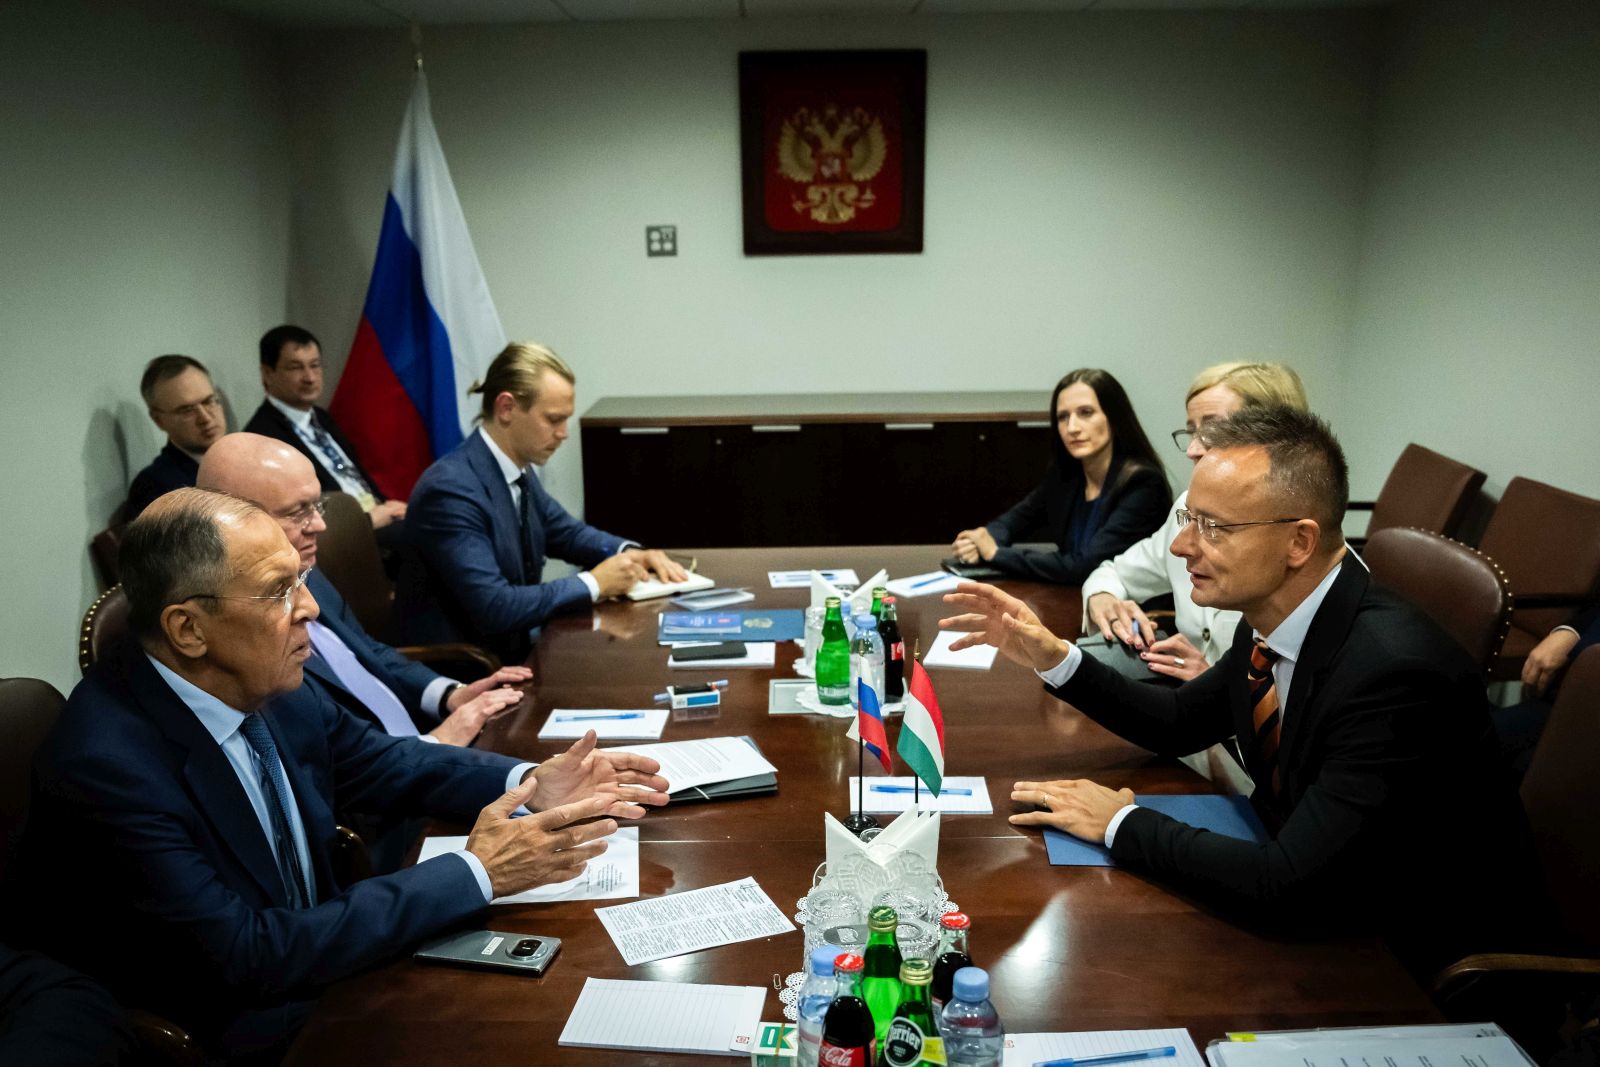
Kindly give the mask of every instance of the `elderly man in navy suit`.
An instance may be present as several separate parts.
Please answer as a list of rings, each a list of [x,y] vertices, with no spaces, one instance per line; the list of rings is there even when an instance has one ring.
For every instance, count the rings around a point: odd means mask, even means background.
[[[585,608],[602,598],[618,596],[651,573],[667,582],[687,579],[686,571],[661,551],[648,550],[575,519],[545,491],[532,467],[544,465],[568,437],[567,424],[575,409],[575,375],[554,352],[538,344],[513,343],[498,355],[473,393],[482,393],[482,425],[460,447],[436,461],[422,476],[412,493],[407,518],[427,574],[401,581],[402,615],[408,641],[470,640],[492,649],[509,661],[523,658],[535,631],[554,614]],[[575,575],[544,583],[542,571],[547,555],[587,568]]]
[[[302,681],[318,606],[306,587],[299,555],[270,516],[248,501],[196,489],[181,489],[162,497],[127,530],[120,560],[133,637],[95,665],[76,689],[36,757],[30,819],[17,863],[22,900],[13,906],[65,961],[105,981],[125,1001],[175,1019],[220,1054],[270,1056],[291,1038],[320,988],[483,912],[492,897],[574,877],[603,849],[617,817],[640,817],[646,804],[666,801],[654,761],[594,751],[594,734],[537,768],[506,756],[388,736]],[[341,806],[388,816],[427,816],[474,823],[464,848],[397,872],[342,887],[331,862],[336,797]]]

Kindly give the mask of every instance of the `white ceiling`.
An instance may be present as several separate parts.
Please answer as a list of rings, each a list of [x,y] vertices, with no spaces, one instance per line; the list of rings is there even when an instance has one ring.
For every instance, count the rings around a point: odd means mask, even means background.
[[[1060,12],[1120,9],[1238,9],[1274,10],[1379,6],[1392,0],[207,0],[214,5],[271,22],[305,26],[392,26],[412,19],[426,25],[668,19],[709,19],[836,14],[854,15],[889,14],[918,15],[1023,12]]]

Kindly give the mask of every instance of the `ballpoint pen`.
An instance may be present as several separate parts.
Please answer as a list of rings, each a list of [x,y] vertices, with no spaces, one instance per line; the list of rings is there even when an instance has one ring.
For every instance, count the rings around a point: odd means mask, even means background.
[[[643,718],[646,713],[638,711],[633,712],[617,713],[580,714],[553,716],[553,721],[563,722],[610,720],[630,720]]]
[[[950,576],[940,573],[912,584],[911,588],[915,589],[944,580]]]
[[[1176,1049],[1172,1045],[1158,1048],[1112,1053],[1083,1057],[1072,1057],[1033,1062],[1032,1067],[1096,1067],[1100,1065],[1172,1057],[1176,1055]]]
[[[871,791],[890,793],[914,793],[916,787],[894,783],[875,783],[868,786]],[[973,789],[964,787],[948,787],[940,790],[939,795],[950,795],[969,796],[973,794]]]

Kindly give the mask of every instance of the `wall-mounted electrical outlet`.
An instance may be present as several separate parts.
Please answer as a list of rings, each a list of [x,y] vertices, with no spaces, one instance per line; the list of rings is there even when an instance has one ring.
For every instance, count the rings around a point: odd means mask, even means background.
[[[651,225],[646,227],[647,251],[647,256],[651,257],[664,256],[677,256],[677,234],[675,225]]]

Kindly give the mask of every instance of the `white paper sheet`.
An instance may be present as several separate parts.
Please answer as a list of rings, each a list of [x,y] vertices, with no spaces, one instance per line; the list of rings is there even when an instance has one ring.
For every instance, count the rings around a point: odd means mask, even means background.
[[[1532,1062],[1508,1036],[1449,1037],[1429,1035],[1423,1026],[1416,1029],[1423,1032],[1403,1037],[1328,1037],[1322,1034],[1306,1041],[1285,1034],[1283,1038],[1242,1042],[1220,1042],[1210,1047],[1207,1055],[1217,1067],[1348,1067],[1353,1064],[1382,1064],[1388,1067],[1434,1067],[1441,1064],[1458,1064],[1464,1067],[1532,1067]],[[1152,1062],[1137,1067],[1160,1067]]]
[[[495,898],[491,904],[537,903],[567,900],[612,899],[640,896],[639,844],[638,827],[622,827],[606,839],[607,850],[588,864],[583,874],[574,879],[538,887],[516,894]],[[423,840],[418,862],[463,849],[467,841],[465,836],[432,836]]]
[[[1060,1058],[1076,1058],[1173,1046],[1175,1056],[1130,1062],[1125,1067],[1206,1067],[1205,1061],[1185,1028],[1118,1030],[1062,1033],[1028,1033],[1007,1035],[1002,1067],[1030,1067],[1034,1064]]]
[[[536,736],[541,740],[567,740],[581,738],[591,728],[600,740],[652,740],[660,738],[670,713],[669,707],[653,707],[644,709],[554,709]]]
[[[700,659],[679,662],[669,654],[668,667],[675,669],[769,668],[775,667],[776,641],[745,642],[746,652],[744,656],[718,659]],[[674,642],[669,646],[674,649],[721,642]]]
[[[713,588],[716,583],[708,576],[692,573],[686,580],[678,582],[665,582],[654,579],[648,579],[637,582],[623,594],[626,599],[633,601],[639,601],[657,598],[664,596]]]
[[[668,742],[654,745],[607,747],[604,751],[621,751],[635,753],[658,761],[661,766],[660,774],[669,781],[669,792],[768,773],[775,773],[778,769],[748,743],[738,737],[725,737]]]
[[[922,663],[925,668],[950,668],[987,670],[991,668],[998,650],[992,645],[981,645],[953,652],[949,646],[957,639],[966,635],[951,631],[941,631],[928,652],[923,655]]]
[[[629,966],[675,956],[708,948],[792,932],[796,929],[750,876],[734,882],[613,907],[599,908],[595,912]]]
[[[750,1053],[767,993],[763,987],[601,979],[588,977],[558,1042],[565,1046],[744,1056]]]
[[[889,593],[901,599],[944,593],[953,591],[961,580],[941,570],[937,570],[903,578],[891,580],[885,584]]]
[[[809,588],[812,570],[768,571],[768,577],[771,587],[775,589],[800,588]],[[860,584],[857,572],[853,569],[846,568],[830,570],[826,569],[817,571],[824,579],[834,584],[844,584],[855,586]]]
[[[925,810],[936,810],[946,814],[993,814],[993,809],[985,778],[978,776],[944,777],[941,792],[936,799],[924,784],[916,804]],[[892,814],[910,810],[914,805],[913,776],[895,776],[891,777],[867,777],[864,791],[865,811],[872,814]],[[857,777],[849,778],[849,795],[852,814],[857,810]]]

